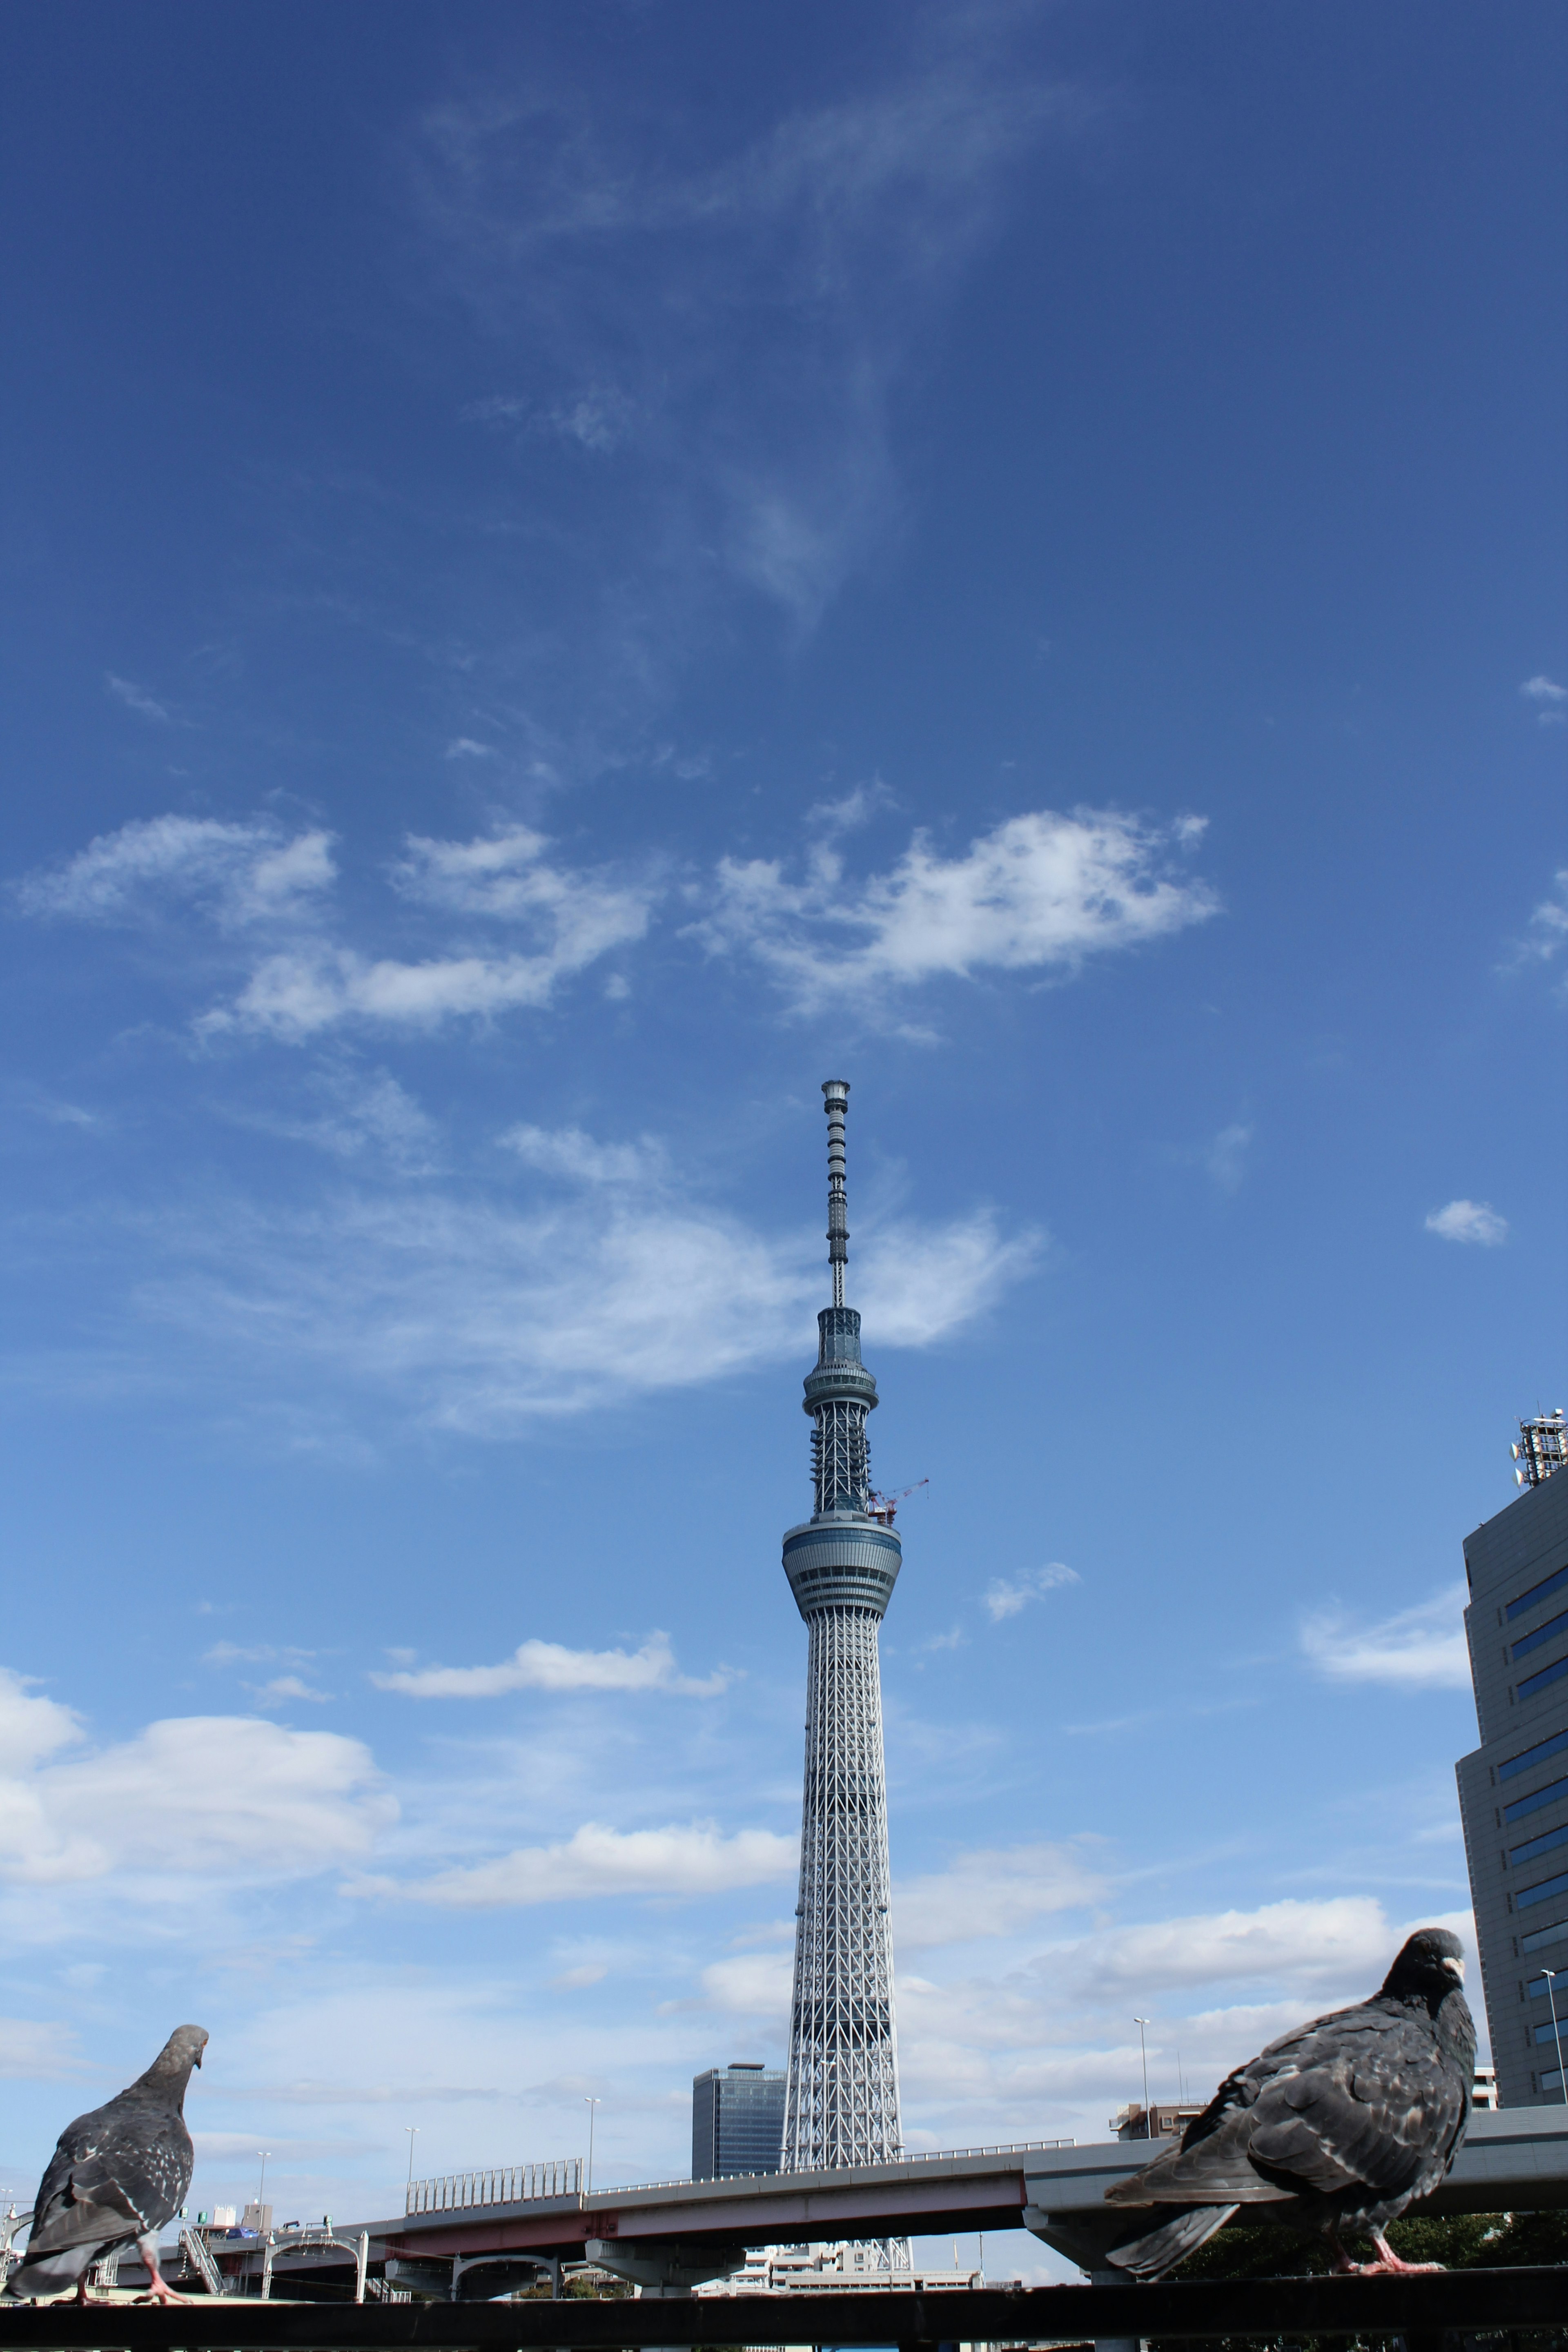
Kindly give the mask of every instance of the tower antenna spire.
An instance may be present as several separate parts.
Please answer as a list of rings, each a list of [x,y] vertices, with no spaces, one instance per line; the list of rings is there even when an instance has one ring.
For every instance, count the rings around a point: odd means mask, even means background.
[[[836,1080],[822,1083],[828,1124],[828,1235],[833,1306],[841,1309],[845,1303],[845,1274],[847,1257],[846,1166],[846,1118],[849,1082]]]

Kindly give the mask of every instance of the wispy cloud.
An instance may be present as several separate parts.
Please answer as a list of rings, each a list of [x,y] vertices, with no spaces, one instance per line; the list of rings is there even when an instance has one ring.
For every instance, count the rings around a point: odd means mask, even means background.
[[[624,1832],[590,1822],[560,1843],[515,1851],[498,1860],[416,1881],[367,1878],[353,1884],[346,1891],[460,1909],[532,1906],[563,1901],[637,1895],[691,1898],[791,1877],[798,1865],[798,1842],[764,1830],[743,1830],[728,1836],[709,1822]]]
[[[1438,1592],[1431,1599],[1371,1624],[1360,1622],[1338,1606],[1309,1616],[1300,1631],[1300,1650],[1311,1664],[1330,1680],[1357,1684],[1375,1684],[1404,1690],[1468,1687],[1469,1681],[1469,1661],[1461,1616],[1468,1597],[1463,1584]]]
[[[1205,1164],[1212,1180],[1225,1192],[1234,1192],[1239,1189],[1247,1171],[1247,1157],[1255,1131],[1250,1124],[1234,1123],[1222,1129],[1214,1137],[1205,1154]]]
[[[298,1675],[286,1675],[276,1677],[254,1690],[258,1706],[268,1708],[281,1706],[292,1701],[321,1704],[329,1701],[331,1695],[308,1684]]]
[[[226,1378],[268,1379],[270,1359],[295,1388],[310,1360],[416,1402],[420,1413],[445,1424],[493,1434],[609,1399],[704,1383],[747,1366],[786,1359],[805,1346],[819,1282],[807,1236],[770,1237],[731,1216],[684,1203],[678,1190],[595,1182],[573,1201],[523,1212],[430,1192],[328,1200],[305,1215],[216,1204],[198,1218],[180,1212],[138,1224],[138,1305],[165,1328],[185,1328],[197,1349],[222,1348]],[[984,1211],[941,1225],[905,1220],[872,1233],[859,1256],[858,1291],[868,1330],[881,1346],[927,1346],[976,1320],[1037,1264],[1038,1236],[1006,1233]]]
[[[1031,1602],[1061,1587],[1081,1582],[1079,1573],[1062,1562],[1054,1562],[1026,1572],[1016,1580],[994,1579],[983,1593],[983,1603],[994,1624],[1016,1615]]]
[[[167,722],[171,715],[166,707],[137,684],[111,673],[106,673],[105,681],[108,690],[126,707],[145,718],[161,722]]]
[[[1460,1198],[1429,1213],[1425,1219],[1425,1230],[1448,1241],[1490,1247],[1503,1244],[1509,1234],[1508,1222],[1489,1204]]]
[[[440,1667],[371,1675],[376,1686],[418,1698],[486,1698],[527,1689],[558,1692],[578,1691],[656,1692],[711,1697],[724,1691],[732,1677],[725,1669],[701,1680],[679,1674],[668,1634],[656,1631],[637,1652],[574,1650],[534,1638],[523,1641],[510,1659],[490,1666]]]
[[[367,1072],[347,1064],[331,1062],[308,1073],[305,1083],[310,1096],[324,1107],[313,1115],[291,1115],[248,1101],[240,1108],[228,1108],[226,1115],[244,1126],[289,1140],[304,1143],[348,1162],[374,1160],[405,1176],[426,1176],[435,1171],[441,1158],[437,1125],[403,1085],[384,1068]]]
[[[482,314],[490,338],[525,352],[536,394],[498,393],[468,409],[475,421],[569,443],[596,461],[637,466],[657,490],[658,530],[624,549],[627,601],[644,608],[644,654],[661,583],[668,604],[711,593],[715,563],[809,629],[847,574],[898,521],[901,502],[888,427],[888,398],[901,367],[936,322],[966,262],[1005,216],[1011,167],[1052,130],[1077,129],[1088,110],[1082,97],[1047,81],[1013,39],[1015,11],[910,11],[902,25],[903,58],[879,79],[783,115],[743,147],[723,147],[695,123],[672,157],[651,152],[637,115],[588,108],[579,92],[539,79],[450,100],[430,110],[414,174],[423,213],[453,281]]]
[[[644,1138],[637,1143],[601,1144],[576,1126],[552,1130],[522,1123],[504,1131],[497,1139],[529,1167],[545,1174],[595,1186],[645,1182],[661,1176],[667,1165],[664,1149],[655,1139]]]
[[[21,909],[37,916],[107,922],[132,921],[177,902],[187,902],[226,929],[289,919],[314,908],[336,876],[331,833],[312,828],[290,836],[267,820],[229,822],[169,814],[134,822],[98,838],[63,865],[26,877],[14,887]]]
[[[1115,812],[1079,811],[1068,815],[1047,811],[1014,817],[971,843],[966,855],[943,858],[920,833],[894,868],[857,887],[845,885],[837,855],[819,856],[805,880],[789,881],[779,860],[723,861],[718,872],[718,902],[691,929],[711,952],[756,956],[802,1013],[852,994],[866,1005],[936,978],[969,978],[983,971],[1077,971],[1089,956],[1142,945],[1213,917],[1219,904],[1209,886],[1173,869],[1173,852],[1195,838],[1194,824],[1161,830]]]
[[[1044,1915],[1093,1905],[1104,1895],[1106,1881],[1081,1853],[1068,1845],[1043,1843],[964,1853],[946,1870],[895,1883],[892,1906],[895,1943],[900,1949],[915,1949],[1016,1935]]]
[[[1536,706],[1539,721],[1542,724],[1562,724],[1568,720],[1568,688],[1541,673],[1521,683],[1520,693]]]

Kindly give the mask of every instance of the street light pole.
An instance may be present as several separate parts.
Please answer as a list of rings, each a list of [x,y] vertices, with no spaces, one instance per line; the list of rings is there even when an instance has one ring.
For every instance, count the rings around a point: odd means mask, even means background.
[[[404,2126],[409,2139],[408,2164],[406,2184],[406,2189],[411,2191],[414,2154],[414,2140],[420,2127],[416,2126]]]
[[[1557,1974],[1568,1972],[1543,1969],[1537,1972],[1546,1979],[1548,1999],[1557,2056],[1561,2095],[1564,2104],[1568,2105],[1568,2073],[1564,2072],[1560,2027],[1555,1998],[1554,1980]]]
[[[595,2116],[595,2112],[598,2104],[602,2103],[598,2097],[584,2095],[590,2112],[585,2193],[592,2193],[593,2179],[594,2140]]]
[[[258,2206],[264,2204],[265,2175],[265,2168],[270,2151],[258,2151],[260,2161],[260,2172],[258,2199]]]
[[[1144,2029],[1151,2021],[1137,2016],[1133,2021],[1139,2025],[1142,2074],[1145,2137],[1152,2138],[1152,2118],[1149,2105],[1146,2051]]]

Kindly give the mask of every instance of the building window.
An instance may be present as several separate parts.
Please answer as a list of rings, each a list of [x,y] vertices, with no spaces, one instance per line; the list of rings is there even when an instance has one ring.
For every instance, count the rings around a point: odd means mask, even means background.
[[[1522,1909],[1563,1893],[1568,1893],[1568,1872],[1563,1872],[1519,1892],[1514,1899],[1516,1908]]]
[[[1504,1822],[1510,1823],[1535,1811],[1568,1796],[1568,1778],[1563,1778],[1505,1806],[1501,1811]]]
[[[1511,1777],[1533,1768],[1552,1756],[1568,1749],[1568,1728],[1541,1741],[1498,1766],[1497,1776],[1500,1780]]]
[[[1568,1611],[1564,1611],[1511,1644],[1511,1658],[1516,1661],[1563,1632],[1568,1626]]]
[[[1568,1917],[1519,1938],[1519,1950],[1521,1955],[1533,1952],[1568,1935]]]
[[[1555,2068],[1542,2073],[1539,2078],[1539,2086],[1542,2091],[1562,2091],[1563,2076],[1561,2070]]]
[[[1562,2032],[1562,2025],[1555,2027],[1549,2021],[1535,2028],[1532,2038],[1535,2045],[1546,2044],[1554,2046],[1557,2034]]]
[[[1517,1686],[1519,1698],[1522,1699],[1568,1675],[1568,1654],[1552,1664],[1521,1681]]]
[[[1512,1864],[1517,1865],[1552,1849],[1568,1843],[1568,1822],[1510,1850],[1509,1859]]]
[[[1510,1622],[1552,1594],[1568,1587],[1568,1564],[1507,1605],[1505,1618]]]

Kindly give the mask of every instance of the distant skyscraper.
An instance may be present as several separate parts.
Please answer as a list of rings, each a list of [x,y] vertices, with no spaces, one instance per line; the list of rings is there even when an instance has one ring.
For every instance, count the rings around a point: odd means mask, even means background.
[[[781,2070],[770,2070],[760,2063],[732,2063],[725,2069],[710,2069],[694,2078],[692,2116],[692,2179],[709,2179],[779,2171],[787,2075]]]
[[[1466,1618],[1481,1747],[1459,1761],[1457,1770],[1499,2102],[1504,2108],[1564,2103],[1563,2056],[1568,2053],[1568,1488],[1561,1414],[1520,1425],[1528,1490],[1464,1540],[1470,1598]]]
[[[878,1402],[876,1381],[861,1362],[859,1314],[843,1303],[847,1244],[845,1142],[847,1083],[824,1084],[828,1122],[829,1248],[834,1303],[818,1314],[819,1358],[805,1382],[805,1409],[813,1420],[814,1514],[784,1537],[783,1563],[809,1635],[803,1823],[783,2167],[786,2171],[884,2163],[901,2153],[889,1903],[889,1877],[878,1629],[891,1595],[902,1556],[891,1513],[870,1486],[866,1423]]]

